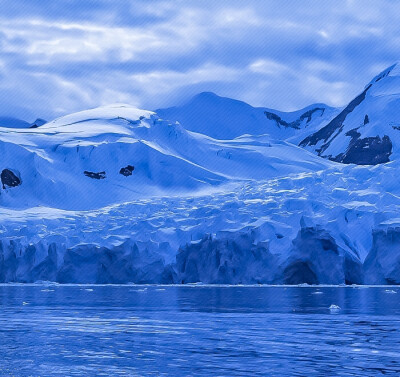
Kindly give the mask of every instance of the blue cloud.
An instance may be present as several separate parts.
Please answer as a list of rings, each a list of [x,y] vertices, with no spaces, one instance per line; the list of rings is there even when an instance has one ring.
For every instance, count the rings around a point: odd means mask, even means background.
[[[150,109],[168,106],[205,90],[246,101],[254,105],[289,110],[303,107],[313,102],[323,102],[337,106],[343,105],[352,97],[380,70],[397,61],[400,42],[400,3],[389,0],[310,1],[306,4],[293,0],[239,1],[235,0],[213,1],[209,0],[167,1],[75,1],[67,0],[38,2],[33,0],[2,4],[0,20],[0,115],[18,116],[30,120],[38,116],[51,118],[70,112],[114,102],[125,102],[144,108]]]

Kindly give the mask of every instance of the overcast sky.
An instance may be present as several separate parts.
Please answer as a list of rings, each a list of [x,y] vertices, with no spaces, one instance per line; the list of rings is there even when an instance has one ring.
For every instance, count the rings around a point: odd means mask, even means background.
[[[0,0],[0,115],[16,116],[29,120],[39,117],[50,119],[66,113],[117,102],[128,103],[144,109],[152,109],[181,103],[200,91],[212,91],[221,95],[243,100],[255,106],[263,106],[284,110],[294,110],[315,102],[322,102],[335,106],[343,105],[359,92],[368,81],[381,70],[400,59],[400,2],[393,0],[256,0],[187,0],[181,1],[145,0],[141,1],[37,0],[28,1]]]

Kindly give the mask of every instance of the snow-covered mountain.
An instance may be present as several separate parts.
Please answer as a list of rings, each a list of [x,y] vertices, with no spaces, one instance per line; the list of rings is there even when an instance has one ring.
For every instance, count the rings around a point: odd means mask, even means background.
[[[46,123],[45,119],[39,118],[34,121],[35,122],[30,123],[21,119],[13,117],[1,116],[0,117],[0,127],[3,128],[35,128],[40,126]]]
[[[292,114],[253,108],[244,103],[206,93],[198,96],[185,106],[152,112],[121,105],[113,105],[71,114],[33,128],[0,128],[1,178],[0,203],[0,282],[32,282],[43,280],[65,283],[147,283],[302,284],[400,284],[400,187],[394,178],[400,170],[398,155],[397,103],[398,67],[393,66],[374,79],[357,98],[341,111],[315,105]],[[313,153],[316,148],[323,157],[343,162],[356,162],[361,165],[390,161],[384,164],[361,166],[330,161]],[[312,152],[281,139],[299,142]],[[195,131],[210,133],[213,137]]]
[[[28,126],[30,127],[28,128],[36,128],[41,126],[46,123],[48,122],[42,118],[38,118]]]
[[[256,135],[269,134],[273,139],[284,140],[293,137],[301,139],[318,129],[319,125],[331,119],[339,111],[324,104],[314,104],[300,110],[287,113],[266,108],[253,107],[244,102],[219,96],[208,91],[197,95],[184,105],[165,109],[157,109],[157,113],[161,118],[179,122],[185,129],[207,135],[217,139],[231,139],[246,134]]]
[[[0,127],[11,128],[29,128],[30,126],[30,124],[29,123],[25,121],[14,117],[0,116]]]
[[[0,129],[0,150],[2,157],[1,176],[3,187],[0,197],[0,204],[7,207],[20,208],[41,205],[67,209],[88,209],[154,195],[171,195],[209,189],[240,180],[256,179],[260,180],[290,174],[325,169],[330,163],[299,147],[280,141],[274,141],[266,136],[246,136],[226,141],[218,141],[207,136],[187,131],[181,125],[162,120],[155,113],[136,109],[123,105],[115,105],[85,111],[62,117],[33,129]]]
[[[308,149],[316,151],[319,155],[335,161],[365,165],[369,164],[373,165],[398,159],[400,150],[400,64],[395,64],[385,70],[368,83],[362,92],[356,97],[335,117],[314,133],[305,137],[299,144]]]

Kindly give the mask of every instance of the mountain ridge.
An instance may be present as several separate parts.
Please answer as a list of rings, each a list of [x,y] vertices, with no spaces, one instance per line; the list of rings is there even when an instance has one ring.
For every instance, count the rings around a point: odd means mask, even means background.
[[[365,165],[374,165],[387,162],[397,158],[400,146],[400,136],[399,132],[400,116],[398,109],[400,105],[400,69],[398,64],[394,64],[383,71],[372,79],[360,94],[355,97],[336,117],[312,134],[300,141],[299,145],[315,152],[319,155],[338,162]]]
[[[297,132],[306,128],[313,129],[318,123],[334,114],[338,110],[322,103],[313,104],[299,110],[291,112],[284,112],[263,107],[254,107],[242,101],[220,96],[211,92],[204,92],[196,95],[182,105],[169,108],[155,110],[160,116],[171,121],[178,121],[185,128],[192,131],[208,135],[217,139],[231,139],[246,134],[258,135],[263,134],[269,134],[272,138],[283,140],[295,136]],[[323,110],[322,114],[312,113],[315,108]],[[309,113],[308,118],[304,113]],[[290,125],[296,123],[295,127]]]

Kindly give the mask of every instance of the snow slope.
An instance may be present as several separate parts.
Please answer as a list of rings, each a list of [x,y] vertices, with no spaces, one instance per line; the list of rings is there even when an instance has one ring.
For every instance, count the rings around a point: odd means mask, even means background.
[[[287,113],[265,108],[255,108],[244,102],[219,96],[208,91],[197,95],[188,102],[182,106],[156,110],[157,114],[164,119],[168,119],[172,121],[178,121],[185,129],[204,134],[219,139],[231,139],[246,134],[256,135],[267,134],[275,139],[284,140],[290,137],[296,137],[300,140],[316,130],[320,124],[332,118],[339,111],[323,104],[315,104],[294,112]]]
[[[338,115],[316,132],[301,140],[300,145],[315,151],[321,156],[326,157],[332,160],[347,163],[354,163],[364,165],[369,164],[373,165],[398,159],[400,150],[400,64],[395,64],[382,72],[371,81],[358,96],[351,101]]]
[[[66,209],[88,209],[154,195],[174,195],[202,190],[215,190],[220,186],[237,180],[260,179],[323,169],[332,164],[300,148],[284,142],[270,140],[267,136],[244,136],[233,140],[219,141],[206,136],[186,131],[182,126],[162,120],[155,113],[136,109],[123,105],[114,105],[68,115],[33,129],[0,129],[0,152],[2,156],[2,172],[6,169],[11,177],[20,184],[15,187],[6,184],[0,194],[0,204],[7,207],[24,208],[40,205]],[[135,168],[131,173],[126,168],[131,166]]]

